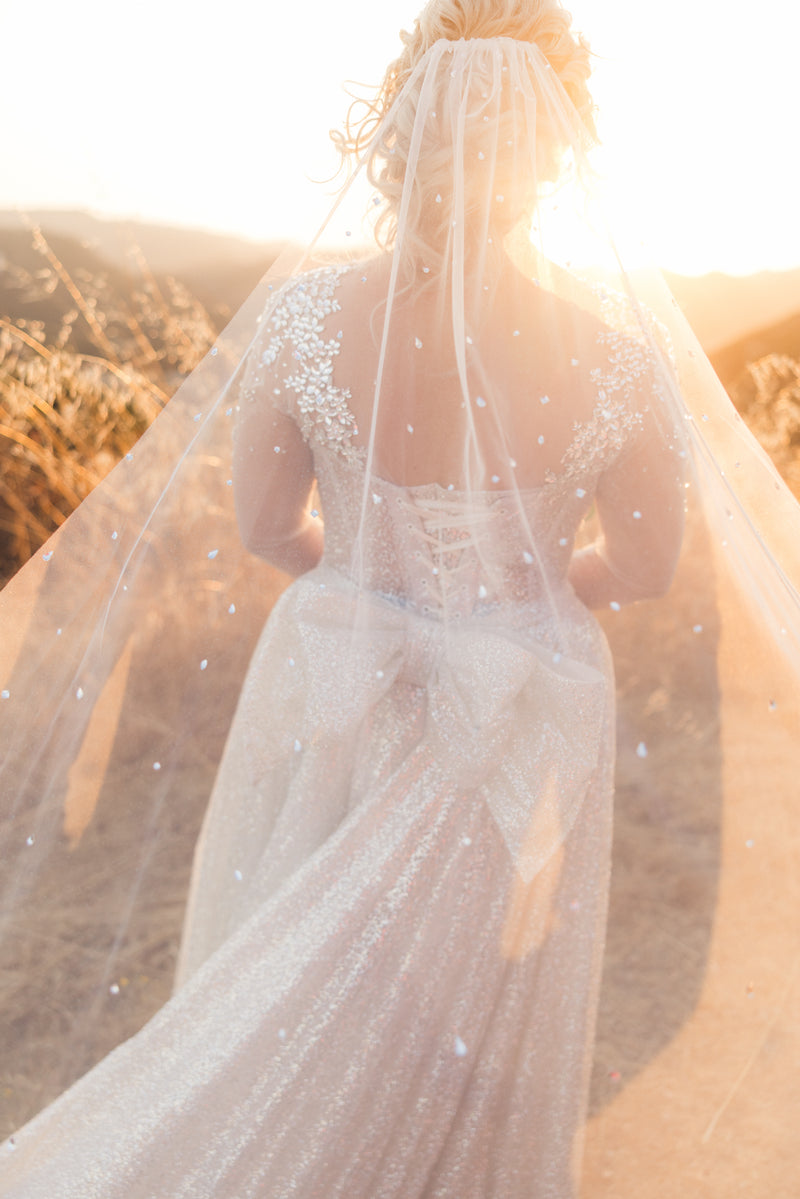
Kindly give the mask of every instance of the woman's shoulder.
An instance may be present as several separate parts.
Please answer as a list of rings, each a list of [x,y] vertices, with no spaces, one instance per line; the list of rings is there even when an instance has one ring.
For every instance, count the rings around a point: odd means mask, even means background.
[[[360,302],[374,305],[376,296],[381,290],[385,293],[388,274],[381,258],[366,258],[362,260],[330,260],[309,265],[274,286],[267,308],[268,319],[274,328],[301,326],[310,319],[319,322],[344,306]]]

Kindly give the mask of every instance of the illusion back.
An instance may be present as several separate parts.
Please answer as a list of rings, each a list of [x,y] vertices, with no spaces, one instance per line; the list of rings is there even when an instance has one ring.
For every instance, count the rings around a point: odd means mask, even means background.
[[[555,627],[563,614],[581,622],[566,578],[578,528],[593,504],[599,504],[607,544],[624,559],[636,557],[642,592],[650,590],[649,572],[662,570],[660,550],[670,554],[680,522],[678,444],[672,457],[664,454],[663,437],[650,406],[658,403],[655,366],[640,341],[619,334],[576,306],[555,300],[559,336],[553,336],[554,313],[546,304],[539,305],[548,322],[542,331],[526,308],[526,328],[511,330],[508,347],[522,346],[521,362],[489,374],[489,364],[503,357],[492,336],[476,370],[499,415],[480,432],[475,447],[482,487],[466,486],[463,475],[478,469],[457,456],[464,404],[453,384],[452,350],[422,361],[425,341],[414,337],[402,371],[392,376],[386,420],[370,418],[378,354],[364,349],[370,306],[354,305],[343,314],[339,294],[386,272],[379,261],[318,271],[293,284],[268,323],[245,386],[240,431],[240,510],[246,537],[267,556],[274,550],[274,533],[252,515],[268,508],[260,499],[263,451],[272,450],[285,477],[296,477],[302,463],[317,482],[325,516],[324,564],[362,587],[442,619],[494,614],[507,621],[515,604],[535,608]],[[655,532],[652,508],[644,525],[638,527],[645,475],[651,495],[672,490],[671,503],[662,506],[661,528]],[[278,535],[297,518],[273,501],[268,511]],[[348,334],[364,352],[348,356]],[[617,340],[612,368],[608,364],[608,341]],[[289,422],[269,416],[270,401]],[[600,302],[613,307],[613,297],[602,296]],[[479,395],[479,411],[491,401]],[[266,447],[265,430],[276,435]]]

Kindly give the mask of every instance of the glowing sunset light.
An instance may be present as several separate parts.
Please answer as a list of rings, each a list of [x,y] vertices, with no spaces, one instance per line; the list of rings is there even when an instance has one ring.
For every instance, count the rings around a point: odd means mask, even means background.
[[[331,176],[338,164],[326,133],[346,112],[343,79],[375,82],[399,45],[396,31],[413,23],[419,0],[348,0],[338,5],[251,4],[233,0],[210,16],[197,4],[143,1],[133,9],[87,0],[68,5],[46,0],[37,5],[16,5],[4,18],[4,43],[17,49],[7,56],[0,81],[0,104],[13,118],[5,123],[4,171],[0,172],[0,208],[79,208],[156,222],[214,228],[260,239],[309,237],[334,188],[309,181]],[[661,265],[693,274],[713,269],[742,272],[800,266],[800,233],[796,216],[800,163],[797,157],[796,48],[800,41],[800,12],[778,0],[766,0],[745,24],[718,0],[676,0],[668,7],[609,0],[604,5],[578,0],[568,6],[597,54],[594,77],[603,167],[618,181],[616,200],[627,228],[639,225]]]

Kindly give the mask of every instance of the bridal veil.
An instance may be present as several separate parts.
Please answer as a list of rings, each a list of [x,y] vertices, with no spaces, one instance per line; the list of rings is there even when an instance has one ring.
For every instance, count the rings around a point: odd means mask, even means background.
[[[341,136],[355,167],[309,247],[287,249],[146,435],[0,595],[0,1003],[2,1005],[2,1131],[7,1136],[177,1000],[196,975],[221,954],[263,904],[293,886],[293,906],[330,916],[350,875],[320,891],[315,855],[323,855],[379,790],[396,797],[352,851],[370,856],[379,907],[392,819],[425,775],[455,797],[440,821],[460,853],[492,844],[463,874],[471,901],[454,891],[446,905],[431,882],[430,906],[444,958],[452,921],[470,919],[477,963],[490,928],[493,953],[553,1009],[584,993],[568,1046],[560,1025],[546,1069],[576,1091],[567,1156],[585,1143],[585,1194],[789,1194],[786,1179],[798,1168],[800,508],[733,408],[658,274],[627,263],[591,168],[593,134],[581,54],[563,56],[546,22],[531,41],[484,30],[480,37],[438,38],[400,65],[370,117]],[[502,1060],[514,1139],[536,1138],[517,1087],[550,1032],[546,1018],[515,1047],[487,1034],[481,1069]],[[187,912],[176,999],[170,1000],[192,859],[217,772],[228,813],[207,828]],[[616,722],[616,801],[608,928],[603,951],[610,826],[590,823],[611,771]],[[395,970],[412,969],[426,904],[409,890]],[[19,1149],[13,1137],[0,1147],[0,1191]],[[364,987],[377,1016],[388,1000],[365,966]],[[454,1026],[453,1057],[468,1059],[474,1044]],[[436,1002],[417,977],[420,1023]],[[454,1009],[469,975],[447,974]],[[521,1182],[518,1195],[569,1194]],[[389,1045],[381,1045],[381,1078],[392,1077]]]

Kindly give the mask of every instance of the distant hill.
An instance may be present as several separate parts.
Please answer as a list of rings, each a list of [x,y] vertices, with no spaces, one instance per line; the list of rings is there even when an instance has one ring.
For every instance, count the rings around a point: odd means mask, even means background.
[[[104,238],[81,238],[42,222],[48,253],[53,254],[114,341],[114,325],[129,323],[132,311],[142,312],[141,296],[148,294],[148,307],[158,306],[157,294],[163,295],[165,305],[177,311],[189,308],[189,299],[202,308],[214,330],[221,330],[274,260],[281,247],[237,245],[237,253],[228,254],[224,240],[193,234],[195,253],[188,254],[185,242],[172,265],[160,230],[134,229],[116,229],[114,238],[104,228]],[[82,315],[77,314],[75,300],[49,258],[35,247],[32,229],[0,223],[0,316],[29,327],[41,324],[45,342],[52,345],[69,324],[69,346],[79,353],[97,352],[98,344]],[[91,226],[78,222],[75,232],[90,230]],[[176,289],[184,294],[176,304]]]
[[[743,336],[709,355],[716,372],[729,392],[735,386],[749,365],[771,355],[788,356],[800,362],[800,305],[798,310],[791,316],[774,324],[750,331]]]
[[[746,276],[731,276],[717,272],[693,278],[664,272],[666,281],[704,348],[710,356],[757,330],[770,327],[800,312],[800,269],[782,272],[766,271]]]
[[[3,261],[14,264],[28,234],[25,221],[40,225],[48,238],[60,247],[71,268],[108,274],[110,287],[132,286],[142,275],[143,266],[159,279],[174,276],[201,302],[217,323],[223,323],[245,298],[281,249],[281,242],[268,243],[207,231],[104,218],[77,211],[30,211],[24,218],[14,211],[0,210],[0,302],[9,316]],[[748,344],[745,361],[776,350],[772,345],[765,348],[760,331],[772,330],[800,314],[800,269],[783,272],[766,271],[748,276],[729,276],[718,272],[696,277],[664,273],[667,282],[707,353],[729,373],[729,348]]]
[[[97,216],[82,211],[30,210],[23,215],[15,211],[0,209],[0,240],[5,230],[24,229],[30,224],[38,225],[48,233],[69,237],[82,244],[110,263],[123,266],[130,260],[132,248],[139,246],[153,272],[179,273],[215,263],[245,265],[275,249],[269,244],[217,232]]]
[[[30,225],[39,226],[71,274],[106,278],[113,291],[137,287],[147,273],[161,283],[171,276],[179,281],[200,301],[220,328],[248,295],[282,249],[281,243],[263,243],[206,231],[99,218],[83,212],[27,212],[24,218],[15,212],[0,209],[0,314],[25,319],[44,319],[48,322],[61,303],[56,298],[49,312],[41,300],[31,309],[29,300],[24,300],[22,309],[13,305],[23,297],[11,277],[22,266],[29,271],[40,270],[46,265],[31,247]]]

